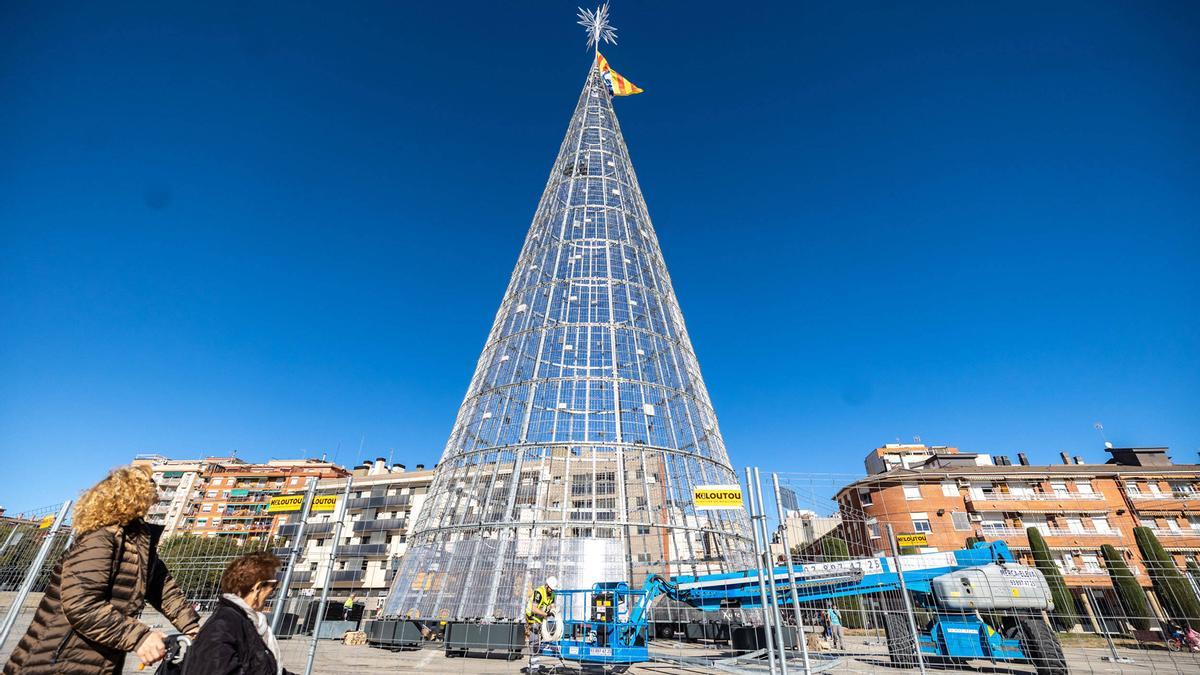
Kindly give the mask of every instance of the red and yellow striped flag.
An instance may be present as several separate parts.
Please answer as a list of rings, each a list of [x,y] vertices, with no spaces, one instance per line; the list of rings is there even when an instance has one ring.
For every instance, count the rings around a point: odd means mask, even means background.
[[[610,67],[607,61],[602,55],[597,52],[597,63],[602,74],[608,83],[614,96],[627,96],[642,93],[644,90],[638,87],[615,71]]]

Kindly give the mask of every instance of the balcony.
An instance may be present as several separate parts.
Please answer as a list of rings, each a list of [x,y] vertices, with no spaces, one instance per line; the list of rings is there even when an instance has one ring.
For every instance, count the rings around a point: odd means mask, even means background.
[[[1045,537],[1093,537],[1120,538],[1122,534],[1120,528],[1110,528],[1102,530],[1091,528],[1079,528],[1075,529],[1061,528],[1038,527],[1039,532]],[[1008,537],[1012,536],[1027,537],[1027,527],[985,527],[981,531],[987,537]]]
[[[394,518],[396,519],[385,519],[366,521],[361,521],[354,523],[353,530],[354,534],[393,530],[405,530],[408,519]]]
[[[1169,493],[1153,493],[1131,492],[1126,493],[1138,511],[1164,510],[1171,511],[1183,509],[1190,510],[1200,510],[1200,493],[1188,491],[1176,491]]]
[[[291,583],[311,583],[313,574],[311,571],[307,570],[302,571],[298,570],[292,572]],[[281,571],[279,575],[279,579],[282,580],[283,571]]]
[[[1134,500],[1149,500],[1170,499],[1183,500],[1200,498],[1200,494],[1195,491],[1181,490],[1176,490],[1169,493],[1159,492],[1159,493],[1128,490],[1127,493],[1130,498]]]
[[[1005,502],[1044,502],[1067,501],[1104,501],[1104,495],[1099,493],[1085,493],[1064,491],[1046,492],[1006,492],[991,490],[982,490],[978,496],[970,495],[967,500],[974,501]]]
[[[337,551],[337,556],[342,557],[384,556],[388,554],[389,545],[385,544],[361,544],[357,545],[352,545],[340,546]]]
[[[1157,538],[1200,538],[1200,528],[1178,529],[1179,530],[1152,528],[1153,532]]]
[[[351,571],[349,570],[341,570],[339,571],[332,571],[330,579],[330,583],[349,582],[361,582],[364,577],[364,572],[360,570]]]
[[[313,535],[329,534],[333,530],[335,523],[329,522],[323,522],[321,523],[310,523],[306,526],[305,533],[306,538]],[[279,536],[288,537],[295,536],[299,530],[299,523],[287,523],[280,526],[278,532]]]
[[[404,507],[409,505],[411,500],[411,495],[406,494],[402,495],[376,496],[348,500],[347,508],[351,510],[359,510],[373,508],[383,508]]]

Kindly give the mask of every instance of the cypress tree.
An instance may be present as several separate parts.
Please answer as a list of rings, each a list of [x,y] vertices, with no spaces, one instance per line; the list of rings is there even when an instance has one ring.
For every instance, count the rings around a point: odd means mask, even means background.
[[[1107,571],[1111,578],[1122,608],[1129,623],[1139,630],[1148,630],[1151,626],[1152,615],[1145,591],[1137,581],[1120,553],[1113,545],[1105,544],[1100,547]]]
[[[1200,586],[1200,566],[1193,560],[1189,559],[1186,564],[1187,570],[1187,574]]]
[[[1055,608],[1052,614],[1056,624],[1060,630],[1069,630],[1077,624],[1077,617],[1073,598],[1067,589],[1061,572],[1053,561],[1050,550],[1041,533],[1036,527],[1028,527],[1027,534],[1032,555],[1036,568],[1042,572],[1048,583]]]
[[[1169,619],[1189,625],[1195,628],[1200,627],[1200,601],[1190,584],[1183,576],[1150,528],[1137,526],[1134,530],[1135,539],[1152,582],[1153,587]]]
[[[860,598],[856,597],[844,597],[833,600],[839,610],[843,625],[847,628],[862,628],[864,624],[864,618]],[[826,537],[824,549],[827,559],[831,561],[849,560],[849,553],[847,543],[839,537]]]

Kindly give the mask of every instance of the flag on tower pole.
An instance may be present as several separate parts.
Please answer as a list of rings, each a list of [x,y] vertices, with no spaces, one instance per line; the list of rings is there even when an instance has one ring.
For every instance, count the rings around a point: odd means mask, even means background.
[[[597,62],[602,75],[608,83],[613,95],[618,96],[627,96],[642,93],[644,90],[638,87],[611,68],[606,59],[597,50],[596,54]]]

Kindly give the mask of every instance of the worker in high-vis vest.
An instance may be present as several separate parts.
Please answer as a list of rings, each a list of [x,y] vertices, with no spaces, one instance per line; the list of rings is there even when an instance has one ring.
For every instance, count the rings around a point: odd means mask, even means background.
[[[558,585],[557,577],[551,576],[546,579],[544,584],[535,588],[531,592],[525,615],[526,623],[526,636],[530,651],[530,660],[527,672],[531,674],[537,672],[540,668],[538,661],[540,656],[542,639],[542,623],[545,619],[553,614],[553,608],[555,597],[555,589]]]

